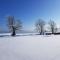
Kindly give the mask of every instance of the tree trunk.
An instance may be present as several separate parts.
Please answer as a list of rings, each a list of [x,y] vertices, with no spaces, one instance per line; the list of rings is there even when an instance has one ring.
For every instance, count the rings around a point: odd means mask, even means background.
[[[12,34],[12,36],[15,36],[16,34],[14,26],[12,29],[13,29]]]
[[[43,27],[41,25],[41,33],[39,34],[43,35]]]
[[[54,28],[52,28],[52,34],[54,34]]]

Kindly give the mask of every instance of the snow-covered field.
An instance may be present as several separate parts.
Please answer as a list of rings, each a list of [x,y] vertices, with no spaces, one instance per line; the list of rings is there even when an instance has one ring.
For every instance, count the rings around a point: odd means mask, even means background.
[[[0,60],[60,60],[60,35],[56,35],[58,36],[54,35],[48,36],[49,35],[45,36],[47,35],[42,36],[36,35],[31,35],[27,36],[18,36],[14,37],[8,36],[4,37],[0,37]]]

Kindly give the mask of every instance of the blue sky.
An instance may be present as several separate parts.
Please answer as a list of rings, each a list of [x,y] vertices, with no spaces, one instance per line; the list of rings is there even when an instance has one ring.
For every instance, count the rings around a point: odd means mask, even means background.
[[[20,19],[23,23],[24,29],[27,30],[32,30],[33,28],[33,26],[36,20],[40,18],[46,21],[46,22],[51,19],[55,21],[59,26],[60,22],[59,24],[60,20],[60,0],[0,0],[0,27],[6,29],[7,28],[6,23],[7,25],[6,21],[6,19],[7,21],[6,16],[10,15],[15,16],[16,19]]]

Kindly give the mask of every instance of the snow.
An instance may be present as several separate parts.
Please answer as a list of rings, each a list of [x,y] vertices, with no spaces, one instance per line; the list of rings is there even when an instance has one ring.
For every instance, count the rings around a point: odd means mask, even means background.
[[[36,35],[29,35],[27,36],[19,36],[13,37],[9,36],[5,37],[0,37],[0,60],[60,60],[60,35],[50,35],[52,36],[48,35],[43,35],[45,36],[41,35],[42,36]]]

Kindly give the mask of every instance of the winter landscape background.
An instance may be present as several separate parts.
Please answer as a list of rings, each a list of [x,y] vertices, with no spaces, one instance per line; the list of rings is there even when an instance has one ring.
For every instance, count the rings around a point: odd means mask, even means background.
[[[0,0],[0,60],[60,60],[60,0]]]

